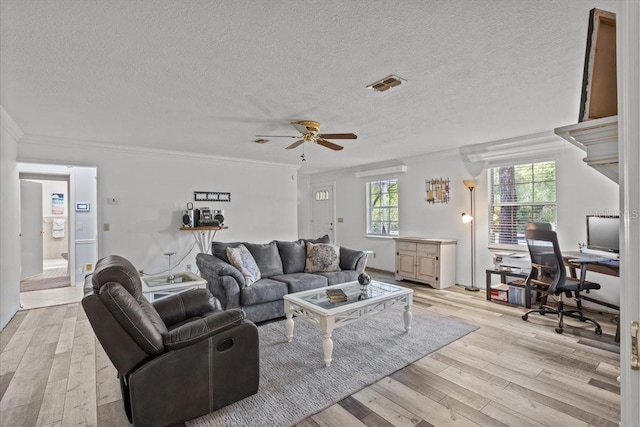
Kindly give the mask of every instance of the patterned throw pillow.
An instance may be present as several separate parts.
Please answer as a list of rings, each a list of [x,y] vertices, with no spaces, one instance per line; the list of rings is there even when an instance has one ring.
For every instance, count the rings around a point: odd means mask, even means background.
[[[234,248],[228,247],[226,250],[226,254],[231,264],[239,270],[245,279],[246,286],[249,286],[253,283],[261,278],[260,271],[253,257],[247,248],[242,243],[239,246]]]
[[[307,257],[304,271],[308,273],[321,272],[327,272],[340,271],[339,263],[340,261],[340,245],[323,243],[316,244],[307,242],[306,246]]]

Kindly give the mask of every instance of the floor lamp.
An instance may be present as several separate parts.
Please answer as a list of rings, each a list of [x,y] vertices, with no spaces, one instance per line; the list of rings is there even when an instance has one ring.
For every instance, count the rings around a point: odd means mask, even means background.
[[[475,200],[473,191],[477,185],[477,180],[463,180],[463,184],[470,190],[471,207],[471,211],[470,215],[463,213],[462,218],[463,223],[471,223],[471,286],[465,287],[465,290],[475,292],[480,291],[475,285],[475,254],[476,250],[475,246],[475,227],[474,210]]]

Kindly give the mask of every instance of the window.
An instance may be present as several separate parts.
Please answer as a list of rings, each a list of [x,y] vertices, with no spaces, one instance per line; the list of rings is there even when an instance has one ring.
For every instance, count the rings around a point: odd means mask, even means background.
[[[398,183],[397,179],[390,179],[386,180],[367,182],[367,235],[393,236],[397,236],[399,232],[398,209]]]
[[[315,198],[316,201],[325,201],[329,200],[329,191],[325,190],[318,190],[320,191],[316,191]]]
[[[549,162],[533,163],[499,167],[489,169],[490,198],[489,203],[489,245],[526,245],[524,233],[528,222],[550,222],[555,230],[556,222],[556,169],[554,160]]]

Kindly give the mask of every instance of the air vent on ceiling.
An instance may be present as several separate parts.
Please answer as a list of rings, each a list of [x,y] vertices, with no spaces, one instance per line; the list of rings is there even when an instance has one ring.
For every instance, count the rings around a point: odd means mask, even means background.
[[[367,86],[367,88],[379,92],[384,92],[392,88],[398,87],[407,81],[395,75],[391,75],[386,77]]]

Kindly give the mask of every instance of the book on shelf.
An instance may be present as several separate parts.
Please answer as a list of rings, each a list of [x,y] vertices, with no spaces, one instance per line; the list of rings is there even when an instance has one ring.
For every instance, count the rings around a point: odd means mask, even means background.
[[[338,302],[347,301],[347,296],[345,292],[341,289],[328,289],[326,292],[328,298],[329,298],[330,302]]]

